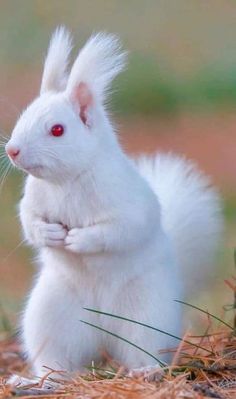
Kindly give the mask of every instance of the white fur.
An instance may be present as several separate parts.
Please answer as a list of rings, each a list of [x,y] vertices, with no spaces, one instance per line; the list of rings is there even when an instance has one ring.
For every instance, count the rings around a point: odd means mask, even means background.
[[[79,55],[72,68],[68,84],[68,88],[74,87],[80,81],[86,82],[91,88],[95,96],[101,101],[103,101],[107,91],[110,87],[110,84],[115,77],[124,69],[127,53],[121,50],[121,45],[117,36],[111,34],[107,35],[104,33],[98,33],[90,38],[86,44],[79,53]]]
[[[220,243],[220,239],[223,225],[222,214],[222,204],[217,190],[211,187],[210,179],[201,172],[193,162],[171,153],[167,154],[158,154],[153,157],[147,156],[143,156],[136,160],[139,172],[146,179],[157,196],[161,205],[162,224],[165,231],[171,239],[177,258],[178,264],[180,265],[181,279],[184,285],[184,291],[186,296],[192,296],[200,291],[206,286],[206,282],[212,274],[212,267],[215,260],[215,253]]]
[[[158,355],[158,350],[178,345],[176,341],[167,336],[124,321],[90,313],[82,308],[89,307],[131,318],[157,327],[177,335],[181,335],[181,320],[182,308],[172,300],[182,298],[180,263],[193,267],[192,258],[202,251],[208,256],[213,251],[218,232],[218,203],[216,194],[205,186],[203,178],[196,169],[189,173],[189,165],[176,157],[156,158],[153,164],[146,160],[140,161],[139,170],[120,148],[103,106],[104,94],[111,81],[122,68],[124,57],[114,36],[99,34],[88,41],[75,62],[65,90],[56,92],[46,91],[28,107],[16,125],[8,145],[20,148],[20,155],[14,160],[15,165],[29,173],[20,205],[20,215],[25,237],[32,246],[37,248],[40,267],[38,277],[28,301],[22,322],[24,347],[35,374],[40,377],[44,372],[43,366],[70,371],[81,370],[93,361],[101,361],[103,350],[130,369],[156,364],[155,360],[146,354],[107,334],[81,323],[81,319],[88,321],[132,341],[163,360],[168,360],[169,356]],[[56,122],[65,126],[65,135],[56,138],[50,135],[50,128]],[[46,60],[47,74],[53,82],[54,69],[53,54],[58,57],[58,51],[50,52],[51,61]],[[59,35],[54,36],[63,49],[68,47],[68,34],[61,30]],[[204,264],[193,263],[204,275]],[[191,239],[196,231],[196,245],[192,246]],[[84,108],[85,122],[81,118],[82,103]],[[59,48],[54,42],[51,48]],[[197,238],[204,235],[204,240]]]
[[[57,28],[52,37],[45,62],[43,74],[42,79],[41,90],[41,94],[48,91],[55,91],[64,90],[65,88],[67,76],[67,72],[69,61],[69,57],[72,50],[72,40],[71,36],[67,30],[63,27]]]

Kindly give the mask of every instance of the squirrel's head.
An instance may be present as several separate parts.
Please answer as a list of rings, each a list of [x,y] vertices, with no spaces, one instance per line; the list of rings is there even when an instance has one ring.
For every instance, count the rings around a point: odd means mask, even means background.
[[[40,93],[39,97],[35,99],[23,113],[19,119],[6,146],[6,151],[12,163],[17,167],[37,177],[52,180],[56,180],[78,175],[92,164],[102,145],[108,140],[114,140],[104,106],[106,95],[112,80],[124,68],[126,54],[120,50],[120,44],[116,36],[102,33],[92,36],[79,53],[69,73],[68,72],[69,57],[72,49],[71,35],[61,26],[53,34],[45,62]]]

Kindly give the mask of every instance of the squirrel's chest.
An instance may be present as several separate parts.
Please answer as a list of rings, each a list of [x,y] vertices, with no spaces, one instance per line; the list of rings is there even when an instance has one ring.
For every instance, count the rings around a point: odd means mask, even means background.
[[[45,203],[44,210],[45,218],[51,223],[61,223],[69,228],[78,227],[82,227],[90,225],[94,223],[99,218],[100,210],[98,206],[95,206],[95,200],[90,197],[86,198],[78,192],[73,190],[70,192],[59,194],[56,196],[48,194]]]

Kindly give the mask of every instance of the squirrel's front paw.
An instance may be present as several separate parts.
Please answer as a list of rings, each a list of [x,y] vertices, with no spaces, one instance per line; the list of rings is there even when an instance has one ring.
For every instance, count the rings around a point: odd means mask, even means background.
[[[79,228],[74,228],[70,230],[69,230],[65,238],[64,244],[66,249],[72,252],[76,253],[80,253],[81,251],[81,243],[82,245],[81,238],[81,229]]]
[[[39,222],[35,227],[35,237],[36,245],[41,247],[44,246],[57,247],[64,246],[64,241],[67,234],[67,229],[60,224],[56,223],[51,224],[44,222]]]
[[[65,239],[65,248],[70,251],[75,253],[84,254],[92,253],[96,250],[97,246],[97,236],[96,232],[95,232],[89,228],[74,228],[70,230],[69,230]]]
[[[70,251],[75,253],[84,254],[92,254],[97,253],[103,251],[104,245],[104,240],[103,236],[101,232],[101,228],[97,226],[89,226],[91,227],[75,228],[69,230],[65,239],[65,248]]]

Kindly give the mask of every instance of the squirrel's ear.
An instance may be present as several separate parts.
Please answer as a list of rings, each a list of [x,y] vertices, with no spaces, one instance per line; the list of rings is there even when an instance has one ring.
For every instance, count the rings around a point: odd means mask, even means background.
[[[98,102],[103,103],[106,98],[106,94],[112,81],[119,72],[124,68],[126,57],[126,53],[121,51],[121,48],[119,40],[115,35],[109,35],[104,33],[100,33],[92,36],[81,50],[72,68],[68,81],[66,92],[68,96],[72,101],[76,101],[80,107],[80,114],[84,117],[89,106]]]
[[[68,69],[69,58],[72,48],[72,41],[70,33],[63,27],[58,27],[53,34],[50,42],[44,66],[40,94],[49,91],[63,91],[66,87],[68,76],[67,67]]]
[[[76,84],[71,91],[69,93],[69,98],[72,103],[79,114],[82,122],[89,127],[90,125],[91,120],[89,110],[90,112],[90,108],[93,104],[94,100],[91,92],[89,88],[86,83],[83,82],[79,82],[77,86]]]

